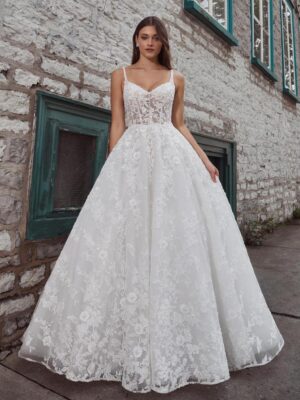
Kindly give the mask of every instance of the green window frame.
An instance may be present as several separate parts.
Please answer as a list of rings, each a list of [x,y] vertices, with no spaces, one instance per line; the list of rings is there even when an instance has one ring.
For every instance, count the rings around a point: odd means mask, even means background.
[[[107,157],[107,148],[109,135],[110,111],[51,93],[39,90],[36,93],[36,129],[34,154],[27,226],[26,233],[26,239],[31,240],[51,238],[69,234],[82,207],[64,207],[54,208],[55,179],[58,165],[58,150],[60,134],[88,135],[87,140],[93,141],[93,153],[89,162],[89,175],[92,181],[85,183],[88,187],[92,187]],[[85,140],[82,136],[75,139]]]
[[[294,6],[290,0],[280,0],[280,13],[281,35],[282,61],[282,90],[284,94],[286,94],[292,98],[298,103],[300,102],[298,95],[297,63],[296,50],[296,37],[295,33],[294,12]]]
[[[224,2],[224,15],[218,20],[215,5],[212,0],[206,0],[202,1],[203,4],[201,5],[201,0],[184,0],[183,6],[186,11],[194,16],[205,24],[221,37],[228,43],[233,46],[239,45],[238,39],[234,36],[233,29],[233,0],[220,0]]]
[[[237,190],[236,192],[237,176],[236,170],[237,162],[237,142],[230,140],[213,138],[210,136],[191,131],[194,137],[197,142],[205,152],[210,160],[219,170],[219,178],[236,219],[237,217],[237,209],[236,200]]]
[[[273,13],[273,0],[250,0],[250,12],[251,34],[251,63],[256,66],[264,73],[274,81],[278,81],[278,78],[274,71],[274,37],[273,28],[274,24]],[[265,44],[265,43],[267,43],[267,50]]]

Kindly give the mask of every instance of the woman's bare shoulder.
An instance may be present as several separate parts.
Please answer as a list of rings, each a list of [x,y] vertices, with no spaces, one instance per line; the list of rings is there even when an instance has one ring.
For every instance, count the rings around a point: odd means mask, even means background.
[[[116,76],[121,76],[123,73],[123,67],[118,67],[120,68],[117,68],[111,71],[111,76],[118,77]]]
[[[134,69],[136,68],[134,64],[129,64],[131,65],[125,65],[117,68],[111,71],[113,72],[110,73],[114,74],[113,73],[117,75],[118,74],[122,74],[125,67],[126,70],[130,69]]]
[[[119,67],[111,71],[111,82],[112,86],[116,87],[123,83],[124,76],[123,67]]]
[[[181,72],[174,69],[173,70],[174,78],[178,79],[180,81],[184,81],[184,76]]]
[[[179,71],[175,70],[173,70],[173,75],[176,88],[177,89],[182,88],[183,90],[185,83],[185,78],[183,74]]]

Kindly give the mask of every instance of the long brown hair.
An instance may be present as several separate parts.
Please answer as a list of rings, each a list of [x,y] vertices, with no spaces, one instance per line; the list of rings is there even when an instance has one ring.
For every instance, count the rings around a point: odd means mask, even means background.
[[[159,63],[169,69],[172,69],[171,62],[170,48],[169,44],[168,33],[165,26],[160,18],[156,16],[148,16],[139,22],[135,30],[132,38],[133,44],[133,52],[132,56],[131,65],[137,62],[140,56],[140,51],[138,46],[137,48],[135,39],[141,29],[146,26],[155,26],[159,38],[162,43],[162,47],[160,52],[158,58]]]

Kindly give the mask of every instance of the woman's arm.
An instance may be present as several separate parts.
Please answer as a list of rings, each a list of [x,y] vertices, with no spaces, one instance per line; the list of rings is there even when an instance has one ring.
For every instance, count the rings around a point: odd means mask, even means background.
[[[110,153],[117,142],[122,135],[125,129],[124,111],[123,94],[122,84],[123,78],[123,73],[121,68],[114,70],[111,74],[111,95],[110,99],[111,107],[111,113],[112,117],[111,122],[109,138],[109,147],[108,151]]]
[[[219,175],[219,171],[209,159],[206,154],[197,142],[194,137],[186,126],[184,122],[184,95],[185,81],[184,76],[180,72],[176,72],[176,88],[173,106],[172,115],[172,122],[174,126],[178,129],[189,142],[195,150],[201,159],[211,175],[214,182],[216,181],[216,175],[220,176]],[[174,82],[175,80],[175,73],[174,75]]]

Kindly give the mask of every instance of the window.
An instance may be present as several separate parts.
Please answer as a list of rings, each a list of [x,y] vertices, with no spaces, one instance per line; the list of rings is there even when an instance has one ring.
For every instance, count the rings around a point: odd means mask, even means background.
[[[282,53],[282,70],[283,92],[287,94],[293,98],[298,102],[300,102],[298,95],[297,72],[296,56],[295,52],[296,46],[295,40],[294,23],[294,11],[292,3],[288,0],[280,0],[281,35]]]
[[[273,0],[251,0],[250,4],[251,30],[251,62],[260,68],[261,70],[275,81],[279,80],[278,79],[274,72],[274,56],[273,33]]]
[[[234,37],[233,32],[233,17],[232,6],[233,0],[184,0],[184,9],[199,19],[207,25],[231,45],[238,45],[238,40]]]
[[[81,102],[61,97],[54,94],[41,91],[37,91],[37,107],[35,144],[28,220],[26,234],[26,239],[32,240],[49,238],[68,234],[72,227],[106,159],[110,116],[110,112]]]
[[[228,25],[227,6],[228,0],[215,0],[217,1],[209,0],[198,0],[199,5],[208,13],[227,29],[228,29]]]
[[[200,134],[197,132],[192,132],[196,140],[206,153],[211,162],[218,168],[220,174],[219,178],[235,216],[236,218],[236,162],[236,142],[234,141],[218,139],[208,136]]]

